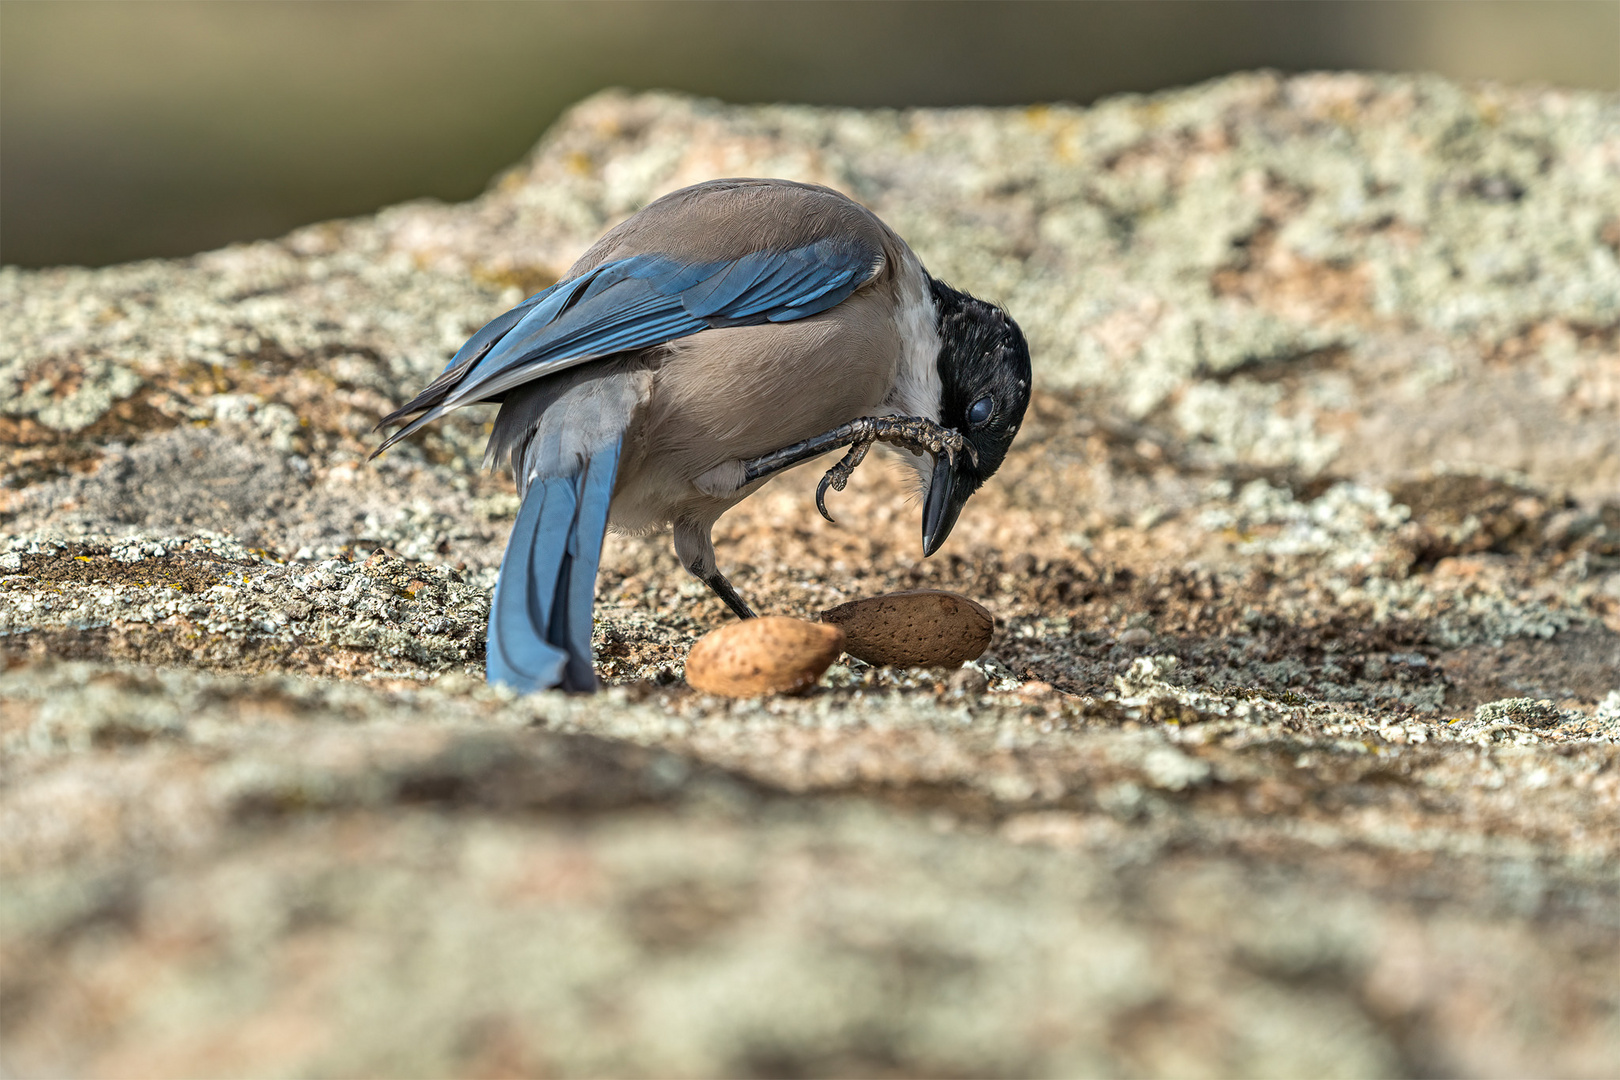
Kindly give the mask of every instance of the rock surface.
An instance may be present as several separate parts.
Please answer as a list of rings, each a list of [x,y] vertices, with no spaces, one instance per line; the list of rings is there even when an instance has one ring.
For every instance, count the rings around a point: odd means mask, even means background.
[[[660,95],[591,98],[474,203],[408,205],[193,259],[0,275],[0,1068],[10,1075],[457,1074],[1612,1075],[1620,1065],[1620,121],[1615,97],[1398,78],[1257,75],[1089,108],[880,112],[728,107]],[[743,504],[716,531],[722,566],[757,608],[798,617],[884,590],[943,587],[977,598],[998,618],[990,653],[953,674],[837,665],[807,697],[726,703],[680,684],[685,649],[728,615],[676,562],[665,538],[610,538],[598,591],[600,696],[510,698],[480,682],[487,594],[515,505],[509,481],[477,471],[487,414],[466,412],[369,465],[370,427],[485,319],[551,280],[606,227],[659,193],[711,176],[754,174],[825,181],[866,202],[909,238],[935,274],[1006,303],[1030,335],[1039,389],[1019,444],[937,557],[923,562],[903,477],[870,464],[853,481],[834,527],[813,511],[814,475],[790,475]]]

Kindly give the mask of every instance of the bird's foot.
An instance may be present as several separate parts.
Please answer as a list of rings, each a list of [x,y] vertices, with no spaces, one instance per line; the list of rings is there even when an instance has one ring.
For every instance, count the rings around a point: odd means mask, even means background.
[[[832,521],[823,501],[827,489],[843,490],[855,468],[862,464],[873,442],[885,442],[918,454],[944,455],[954,467],[957,454],[965,453],[976,465],[977,457],[974,447],[960,433],[925,418],[914,417],[876,416],[858,418],[821,435],[743,462],[743,486],[839,447],[851,446],[849,453],[826,473],[818,487],[816,500],[818,509],[827,520]]]
[[[861,442],[882,441],[919,454],[945,455],[954,467],[958,453],[965,453],[977,465],[976,451],[960,432],[943,426],[929,419],[918,417],[877,416],[859,418],[853,423],[871,434],[863,434]]]
[[[834,521],[826,508],[824,498],[828,489],[843,491],[855,468],[861,464],[874,442],[883,441],[918,454],[945,455],[954,466],[956,454],[966,452],[976,463],[976,451],[959,432],[944,427],[926,418],[881,416],[859,418],[848,425],[854,437],[849,453],[825,473],[817,488],[816,505],[822,516],[830,522]]]

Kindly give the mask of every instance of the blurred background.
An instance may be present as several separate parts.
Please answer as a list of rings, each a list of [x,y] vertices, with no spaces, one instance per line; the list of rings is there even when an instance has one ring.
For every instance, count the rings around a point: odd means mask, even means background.
[[[731,101],[883,106],[1084,102],[1121,91],[1152,91],[1247,68],[1430,71],[1448,75],[1620,91],[1620,0],[1192,0],[1060,2],[567,2],[24,2],[0,2],[0,261],[28,266],[98,265],[144,257],[187,254],[425,195],[456,201],[476,195],[498,170],[518,159],[567,105],[604,87],[678,90]]]

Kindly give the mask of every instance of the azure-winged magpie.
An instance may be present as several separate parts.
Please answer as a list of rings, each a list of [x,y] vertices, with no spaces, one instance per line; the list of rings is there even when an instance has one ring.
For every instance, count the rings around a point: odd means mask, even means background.
[[[484,325],[420,394],[382,422],[402,424],[378,453],[450,410],[478,402],[500,402],[485,464],[510,460],[522,499],[491,604],[487,654],[488,678],[520,689],[595,689],[590,644],[596,572],[607,525],[638,533],[671,526],[679,559],[744,619],[754,614],[717,567],[710,531],[719,517],[776,472],[837,447],[852,448],[820,484],[818,507],[829,485],[841,489],[874,440],[900,447],[926,484],[921,534],[925,556],[943,544],[967,498],[1000,466],[1021,423],[1030,397],[1031,363],[1024,336],[1006,312],[934,280],[905,242],[870,211],[827,187],[768,179],[726,179],[699,184],[659,198],[606,234],[555,284]]]

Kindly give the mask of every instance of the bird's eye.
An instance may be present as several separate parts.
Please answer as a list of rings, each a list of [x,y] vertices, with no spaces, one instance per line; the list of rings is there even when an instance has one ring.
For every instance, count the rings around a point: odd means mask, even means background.
[[[987,396],[979,399],[970,406],[967,415],[968,425],[972,428],[978,428],[987,422],[991,417],[994,411],[994,403],[991,397]]]

